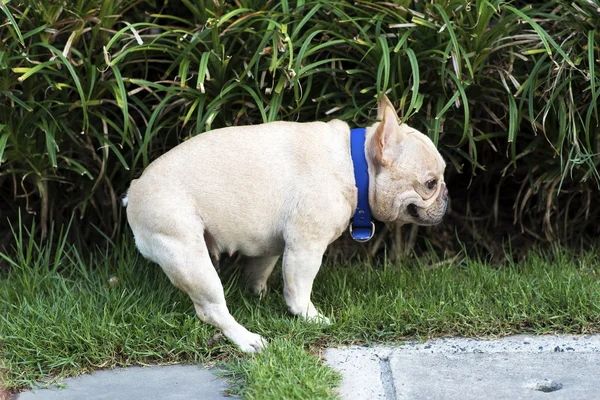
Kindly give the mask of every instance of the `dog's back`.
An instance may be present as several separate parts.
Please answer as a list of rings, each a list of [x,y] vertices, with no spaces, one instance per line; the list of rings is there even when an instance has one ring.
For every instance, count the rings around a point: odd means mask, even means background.
[[[347,141],[349,129],[341,120],[328,123],[319,122],[307,123],[276,122],[261,125],[219,129],[202,134],[176,147],[151,163],[141,177],[133,182],[124,201],[128,205],[127,213],[130,224],[137,237],[144,226],[151,226],[153,231],[162,223],[160,230],[181,229],[167,222],[183,213],[198,217],[202,222],[202,226],[214,239],[216,252],[238,251],[252,256],[282,252],[285,238],[284,230],[290,218],[296,218],[298,213],[313,213],[319,221],[321,212],[326,219],[336,218],[343,230],[352,212],[355,194],[352,167]]]

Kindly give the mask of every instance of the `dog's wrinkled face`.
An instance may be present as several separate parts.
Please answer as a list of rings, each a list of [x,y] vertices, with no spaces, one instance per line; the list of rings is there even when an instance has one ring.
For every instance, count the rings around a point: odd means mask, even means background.
[[[412,223],[420,225],[433,225],[439,223],[446,212],[448,197],[448,192],[444,180],[445,162],[431,140],[424,134],[404,124],[399,126],[396,111],[385,96],[378,106],[378,118],[381,122],[372,126],[368,132],[367,150],[370,178],[369,199],[373,214],[377,219],[401,224]]]

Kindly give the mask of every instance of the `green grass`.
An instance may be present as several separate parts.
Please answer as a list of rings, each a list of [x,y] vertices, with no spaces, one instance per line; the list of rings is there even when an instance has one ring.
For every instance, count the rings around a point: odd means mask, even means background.
[[[228,375],[235,381],[240,383],[232,392],[246,399],[317,399],[334,397],[332,387],[339,383],[340,377],[336,371],[322,365],[317,356],[311,354],[305,348],[308,342],[314,341],[314,334],[304,335],[296,335],[291,331],[270,341],[269,347],[259,354],[250,356],[244,359],[237,358],[229,361]],[[298,326],[300,332],[307,329]]]
[[[588,333],[600,330],[600,281],[599,254],[590,250],[575,254],[565,250],[552,254],[532,252],[522,262],[499,267],[468,259],[444,264],[415,259],[397,267],[390,264],[377,267],[356,263],[345,265],[324,265],[315,282],[313,300],[334,322],[328,327],[310,325],[287,314],[282,292],[282,277],[276,273],[271,280],[271,290],[266,297],[257,298],[247,293],[239,283],[235,273],[225,278],[228,303],[235,318],[247,327],[269,339],[270,345],[261,355],[242,355],[226,339],[210,343],[217,330],[199,321],[188,298],[171,285],[159,267],[144,260],[135,250],[130,235],[123,235],[118,246],[110,245],[85,259],[60,235],[54,238],[59,245],[54,250],[23,239],[25,232],[17,233],[17,252],[1,255],[11,267],[2,273],[0,283],[0,344],[6,377],[5,385],[13,389],[26,388],[36,381],[69,376],[120,365],[165,363],[225,363],[236,385],[232,390],[246,398],[331,398],[339,376],[319,361],[318,354],[323,347],[355,343],[393,342],[408,338],[424,338],[452,335],[475,336],[499,336],[519,332],[543,334],[553,332]]]

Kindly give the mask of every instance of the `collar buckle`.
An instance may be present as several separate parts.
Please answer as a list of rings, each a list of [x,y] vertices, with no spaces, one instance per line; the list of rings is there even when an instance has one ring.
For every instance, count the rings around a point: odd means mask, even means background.
[[[356,227],[356,231],[354,228],[354,224],[352,222],[349,227],[349,232],[352,238],[356,241],[362,243],[369,241],[374,236],[375,232],[375,225],[373,221],[370,221],[370,227]]]

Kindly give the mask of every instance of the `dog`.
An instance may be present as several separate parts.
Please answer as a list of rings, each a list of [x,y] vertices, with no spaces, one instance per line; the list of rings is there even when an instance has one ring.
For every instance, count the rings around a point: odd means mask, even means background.
[[[258,352],[268,343],[261,336],[249,331],[232,317],[226,304],[223,287],[211,260],[211,255],[218,260],[219,254],[239,252],[249,258],[243,274],[249,289],[256,294],[265,293],[267,280],[278,260],[282,256],[285,301],[291,313],[313,322],[329,324],[329,319],[318,312],[311,300],[312,287],[326,248],[347,229],[357,206],[357,188],[350,148],[350,127],[339,119],[326,122],[273,122],[257,125],[228,127],[207,132],[185,141],[152,162],[138,179],[133,180],[124,201],[129,224],[134,234],[136,246],[144,257],[160,265],[172,283],[190,296],[200,320],[217,328],[244,352]],[[368,206],[377,220],[402,224],[434,225],[440,222],[447,208],[448,192],[444,180],[445,161],[427,135],[400,123],[392,103],[384,95],[377,105],[377,122],[365,129],[364,154],[368,168]]]

